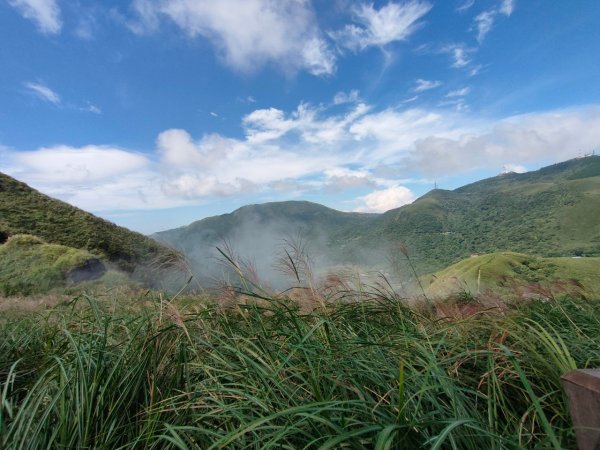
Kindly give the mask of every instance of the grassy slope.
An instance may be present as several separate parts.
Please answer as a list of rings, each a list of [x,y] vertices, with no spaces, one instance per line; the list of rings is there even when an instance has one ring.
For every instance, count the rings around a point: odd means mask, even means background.
[[[575,448],[575,438],[559,376],[574,368],[597,367],[600,363],[600,302],[567,300],[520,303],[501,313],[484,313],[457,320],[444,320],[383,297],[377,302],[361,301],[361,291],[355,301],[302,315],[285,303],[271,302],[266,310],[255,307],[227,312],[190,301],[187,311],[180,311],[161,297],[147,311],[114,309],[110,305],[125,305],[124,300],[80,298],[80,305],[9,320],[0,316],[0,448],[134,448],[155,449],[227,448],[474,449],[552,449]]]
[[[588,294],[600,294],[600,257],[578,258],[567,257],[553,258],[536,257],[524,254],[508,252],[495,253],[475,256],[465,259],[431,275],[424,277],[425,285],[429,294],[434,295],[447,295],[454,292],[466,291],[474,294],[487,289],[500,290],[504,288],[510,289],[513,282],[522,285],[543,283],[567,282],[574,280],[581,284]]]
[[[48,244],[36,237],[27,235],[15,235],[4,244],[0,246],[0,294],[7,296],[16,294],[27,295],[47,292],[53,289],[65,287],[65,276],[69,270],[80,266],[95,256],[86,251],[55,244]]]
[[[154,258],[167,252],[165,248],[150,238],[118,226],[63,202],[51,198],[10,177],[0,173],[0,234],[31,234],[39,237],[48,242],[86,250],[103,255],[122,269],[131,271],[139,264],[145,264]]]

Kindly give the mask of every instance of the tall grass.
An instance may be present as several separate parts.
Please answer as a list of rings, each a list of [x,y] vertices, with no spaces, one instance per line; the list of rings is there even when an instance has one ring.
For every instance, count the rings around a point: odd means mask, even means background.
[[[558,377],[572,368],[600,365],[600,303],[566,298],[526,303],[500,311],[482,311],[465,319],[440,318],[429,308],[408,307],[402,300],[381,294],[360,302],[339,302],[304,313],[290,300],[276,299],[225,310],[210,302],[180,297],[173,304],[161,296],[114,308],[122,300],[81,297],[49,312],[2,321],[0,332],[0,448],[142,448],[146,449],[237,448],[317,448],[438,449],[573,448],[575,439]]]

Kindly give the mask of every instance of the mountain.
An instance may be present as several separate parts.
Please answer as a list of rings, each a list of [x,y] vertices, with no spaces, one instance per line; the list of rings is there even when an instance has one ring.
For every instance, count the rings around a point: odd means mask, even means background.
[[[567,161],[524,174],[508,173],[474,183],[452,191],[433,190],[411,204],[385,213],[378,221],[376,232],[385,237],[404,241],[424,270],[437,270],[472,254],[511,251],[546,256],[600,256],[600,157],[592,156]]]
[[[292,253],[296,252],[311,256],[318,267],[322,268],[344,263],[358,258],[350,253],[356,249],[352,246],[348,247],[349,252],[338,246],[338,240],[346,236],[351,240],[357,230],[366,228],[377,215],[369,214],[341,212],[318,204],[305,201],[287,201],[245,206],[231,213],[203,219],[184,227],[157,233],[153,237],[181,251],[187,256],[195,272],[205,279],[210,278],[221,279],[227,270],[218,262],[223,262],[223,257],[217,247],[250,270],[258,272],[263,280],[277,286],[283,276],[278,272],[279,260],[285,249]],[[363,263],[376,263],[363,254]]]
[[[245,206],[231,213],[204,219],[187,226],[155,234],[155,238],[184,251],[198,272],[210,271],[217,253],[214,248],[226,244],[242,255],[251,258],[256,269],[272,270],[277,261],[273,254],[281,254],[283,241],[295,237],[303,242],[322,268],[343,264],[382,267],[395,260],[403,260],[406,252],[419,273],[434,272],[473,254],[509,251],[549,257],[568,256],[600,256],[600,155],[566,161],[525,174],[508,173],[477,182],[451,191],[439,189],[432,190],[411,204],[380,214],[345,213],[308,202],[284,202]]]
[[[152,239],[119,226],[58,200],[51,198],[0,172],[0,244],[10,236],[21,234],[35,235],[50,244],[55,244],[91,252],[116,264],[120,269],[131,272],[141,265],[145,265],[157,259],[166,258],[172,251]]]

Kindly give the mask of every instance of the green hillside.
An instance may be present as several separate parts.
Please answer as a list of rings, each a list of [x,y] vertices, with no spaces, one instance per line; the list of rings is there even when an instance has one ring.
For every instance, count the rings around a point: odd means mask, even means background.
[[[83,281],[96,280],[106,273],[106,267],[95,256],[86,251],[56,244],[48,244],[35,236],[27,235],[16,235],[9,238],[7,242],[0,246],[0,294],[5,296],[18,294],[23,295],[45,293],[53,289],[60,288]]]
[[[452,191],[434,190],[409,205],[384,213],[373,230],[378,236],[389,240],[398,239],[404,241],[415,258],[415,262],[423,271],[437,270],[472,254],[511,251],[544,256],[600,256],[600,156],[572,160],[544,168],[538,171],[522,174],[511,173],[484,180]]]
[[[204,268],[209,258],[214,255],[214,248],[225,240],[259,260],[275,248],[273,242],[302,230],[308,241],[315,243],[312,250],[318,258],[332,265],[346,263],[377,267],[385,264],[400,242],[405,243],[412,261],[420,273],[434,272],[473,254],[511,251],[549,257],[574,256],[600,256],[600,155],[567,161],[524,174],[508,173],[477,182],[452,191],[435,189],[410,204],[381,214],[360,214],[339,212],[310,202],[283,202],[243,207],[232,213],[200,220],[185,227],[158,233],[156,238],[179,248]]]
[[[529,286],[541,286],[545,288],[562,287],[566,289],[575,288],[591,296],[597,295],[600,291],[600,257],[580,258],[568,257],[548,258],[538,257],[512,252],[500,252],[469,257],[433,274],[423,277],[424,285],[428,294],[442,297],[459,292],[468,292],[474,295],[490,289],[497,292],[506,292],[519,288],[525,288]]]
[[[170,251],[152,239],[121,227],[58,200],[53,199],[6,175],[0,173],[0,244],[9,236],[17,234],[28,234],[38,236],[47,242],[85,250],[98,254],[117,264],[121,269],[131,272],[139,265],[145,265]]]

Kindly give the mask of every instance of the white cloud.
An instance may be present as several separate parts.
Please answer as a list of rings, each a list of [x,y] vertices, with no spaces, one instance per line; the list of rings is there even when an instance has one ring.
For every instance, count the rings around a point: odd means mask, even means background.
[[[454,175],[480,169],[500,170],[504,166],[510,170],[576,157],[582,149],[595,148],[600,140],[600,105],[516,116],[496,121],[448,109],[387,109],[378,111],[363,103],[346,103],[329,107],[301,104],[292,112],[270,108],[257,110],[247,115],[242,124],[247,134],[240,139],[217,134],[207,134],[194,139],[187,130],[170,129],[158,134],[155,152],[146,155],[119,148],[92,145],[79,148],[59,146],[24,152],[1,148],[0,169],[50,194],[89,210],[161,208],[204,202],[216,197],[242,195],[252,191],[259,198],[297,194],[304,191],[362,189],[369,187],[377,190],[361,198],[361,210],[372,211],[390,209],[414,198],[405,189],[418,178]],[[447,101],[463,101],[459,95]]]
[[[491,30],[493,26],[494,22],[494,18],[496,14],[496,11],[484,11],[475,17],[475,23],[477,30],[477,42],[482,43],[485,37]]]
[[[100,115],[101,113],[102,115],[102,110],[94,104],[88,103],[87,106],[80,108],[82,111]]]
[[[380,213],[411,203],[416,199],[416,195],[409,189],[403,186],[397,185],[381,190],[376,190],[358,199],[365,204],[355,209],[356,212],[371,212]]]
[[[436,88],[442,85],[442,81],[432,80],[417,79],[415,82],[416,85],[413,90],[417,93]]]
[[[477,33],[477,39],[480,45],[493,27],[496,18],[499,14],[508,17],[512,14],[514,10],[515,0],[501,0],[500,5],[496,8],[484,11],[477,15],[474,20]]]
[[[51,103],[57,106],[61,103],[61,98],[58,94],[48,87],[40,83],[29,82],[25,82],[24,85],[27,89],[30,94],[40,99]]]
[[[499,12],[507,17],[511,15],[514,10],[515,0],[502,0],[501,4],[499,8]]]
[[[446,94],[446,97],[460,97],[468,95],[470,93],[470,89],[469,87],[466,87],[462,88],[450,91]]]
[[[102,114],[102,110],[97,106],[88,102],[86,102],[85,106],[64,102],[59,94],[47,86],[41,83],[29,82],[24,82],[23,85],[25,87],[28,94],[41,100],[52,104],[60,109],[67,109],[84,112],[87,112],[95,114]]]
[[[329,34],[339,45],[355,51],[359,51],[371,46],[384,46],[390,43],[407,39],[416,29],[419,25],[418,21],[431,9],[432,5],[426,2],[413,0],[402,4],[391,2],[377,10],[370,4],[363,3],[354,9],[355,22],[359,25],[347,25],[341,30]]]
[[[246,193],[252,192],[255,188],[254,184],[244,179],[238,179],[233,182],[221,182],[216,176],[202,176],[198,174],[188,174],[180,175],[171,180],[169,180],[163,184],[163,189],[167,195],[178,197],[184,197],[190,199],[194,199],[211,196],[217,196],[224,197],[229,196],[243,192]]]
[[[333,104],[335,105],[339,105],[347,103],[351,103],[355,102],[359,100],[359,93],[357,90],[353,90],[348,93],[343,92],[339,92],[334,96],[333,100]]]
[[[256,144],[276,140],[292,132],[302,137],[302,140],[312,144],[331,144],[339,141],[347,135],[347,128],[360,117],[366,114],[370,108],[363,103],[354,104],[350,111],[338,116],[331,116],[327,118],[320,118],[319,114],[323,111],[319,108],[314,108],[307,104],[301,103],[296,110],[286,116],[284,112],[274,108],[257,110],[243,118],[243,124],[246,130],[246,135],[249,142]]]
[[[322,185],[324,188],[333,191],[342,191],[348,189],[370,186],[372,187],[378,184],[379,180],[373,177],[370,171],[362,169],[362,170],[351,169],[344,167],[338,166],[324,170],[325,181]]]
[[[301,0],[283,2],[268,0],[195,0],[136,0],[133,5],[141,22],[129,25],[136,32],[151,32],[157,29],[161,18],[167,17],[183,30],[191,38],[200,36],[207,39],[215,46],[220,57],[228,65],[240,71],[253,71],[266,64],[275,64],[285,72],[294,72],[302,69],[318,76],[335,73],[335,56],[329,49],[326,41],[321,37],[314,13],[309,2]]]
[[[503,165],[503,173],[523,173],[527,172],[527,169],[524,165],[508,163]]]
[[[406,161],[407,168],[417,170],[426,175],[441,175],[464,172],[480,168],[498,168],[508,164],[522,165],[526,163],[557,161],[564,160],[577,156],[580,149],[594,148],[600,140],[600,106],[563,110],[514,116],[489,125],[474,132],[469,132],[453,137],[444,137],[433,135],[417,140]]]
[[[457,8],[457,12],[462,13],[463,13],[468,10],[474,5],[475,1],[476,0],[466,0],[458,7]]]
[[[456,68],[462,68],[468,66],[471,62],[469,55],[473,50],[467,47],[462,44],[452,44],[442,48],[442,53],[450,54],[453,60],[451,67]]]
[[[70,183],[93,182],[133,172],[146,167],[149,161],[146,157],[137,153],[116,148],[92,145],[79,148],[61,145],[32,151],[20,152],[15,153],[12,157],[13,162],[19,165],[28,175],[28,179],[38,182],[47,183]]]
[[[28,19],[33,21],[41,32],[47,34],[55,34],[59,33],[62,27],[62,22],[60,16],[60,8],[55,0],[8,0],[9,4],[20,12],[24,18]]]

